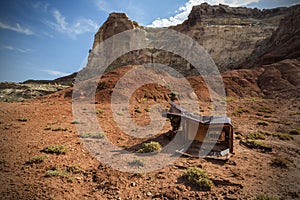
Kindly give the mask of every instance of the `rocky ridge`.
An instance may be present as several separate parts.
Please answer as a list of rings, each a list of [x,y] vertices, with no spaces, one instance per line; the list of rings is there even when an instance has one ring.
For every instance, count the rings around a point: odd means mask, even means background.
[[[293,8],[280,8],[263,10],[241,7],[234,8],[224,5],[212,6],[206,3],[204,3],[198,6],[194,6],[187,20],[181,24],[169,28],[185,34],[191,37],[206,49],[213,59],[221,72],[229,70],[236,67],[239,63],[244,61],[253,51],[257,42],[269,37],[277,28],[281,19]],[[192,67],[184,59],[177,55],[157,49],[144,49],[131,52],[120,57],[111,64],[109,70],[122,66],[127,65],[149,63],[153,62],[153,55],[155,55],[155,61],[173,67],[185,75],[191,75],[196,74]],[[95,35],[93,48],[90,52],[89,60],[93,60],[93,49],[103,41],[112,36],[126,30],[141,30],[146,32],[152,29],[138,25],[138,23],[130,20],[126,14],[122,13],[111,13],[108,18]]]
[[[269,37],[264,40],[260,41],[257,45],[255,49],[252,53],[246,60],[246,61],[240,64],[240,67],[245,68],[250,68],[254,66],[258,66],[271,64],[277,62],[287,59],[296,59],[300,57],[300,5],[295,6],[291,7],[291,11],[287,14],[287,16],[281,20],[280,25],[276,31]]]

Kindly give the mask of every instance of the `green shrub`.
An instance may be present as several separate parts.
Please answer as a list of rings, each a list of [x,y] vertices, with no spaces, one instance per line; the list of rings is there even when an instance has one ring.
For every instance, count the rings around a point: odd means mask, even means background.
[[[68,166],[67,165],[66,170],[67,172],[75,174],[83,173],[84,171],[79,164],[74,165]]]
[[[214,185],[212,181],[209,178],[207,174],[206,170],[198,168],[199,167],[190,167],[188,168],[187,168],[183,176],[189,181],[196,185],[202,189],[210,190],[213,185]]]
[[[268,150],[271,150],[271,147],[265,143],[264,142],[255,140],[248,139],[247,138],[246,143],[253,148]]]
[[[19,118],[18,121],[23,122],[27,122],[29,120],[26,118]]]
[[[135,110],[134,111],[138,113],[142,113],[142,112],[139,108],[135,108]]]
[[[292,125],[294,123],[290,121],[287,121],[283,123],[286,125]]]
[[[7,163],[7,160],[3,158],[0,158],[0,164],[4,164]]]
[[[299,135],[300,134],[300,130],[296,129],[293,129],[289,131],[289,134],[294,135]]]
[[[273,134],[271,132],[265,131],[261,133],[265,134],[267,136],[272,136]]]
[[[105,137],[105,133],[104,132],[100,132],[92,133],[94,132],[91,132],[87,133],[81,133],[80,136],[82,138],[87,138],[100,139]]]
[[[103,112],[103,110],[99,108],[95,109],[94,113],[97,114],[102,114]]]
[[[290,135],[285,133],[280,133],[277,132],[272,134],[274,138],[275,137],[276,137],[281,140],[287,140],[287,141],[295,139]]]
[[[43,129],[45,130],[49,130],[53,129],[49,126],[48,126]]]
[[[231,96],[227,96],[229,97],[226,97],[226,102],[230,102],[235,100],[235,98]]]
[[[117,112],[117,115],[122,116],[125,114],[122,112]]]
[[[239,107],[239,108],[232,113],[232,114],[236,116],[241,114],[244,113],[248,113],[249,111],[248,110],[241,107]]]
[[[37,164],[41,163],[48,158],[47,156],[37,155],[35,156],[33,156],[30,160],[25,163],[27,164]]]
[[[257,125],[264,126],[268,126],[268,123],[263,121],[259,121],[261,122],[257,122]]]
[[[143,109],[147,112],[150,112],[151,110],[151,109],[147,107],[148,108]]]
[[[161,151],[162,147],[160,143],[152,141],[148,143],[145,143],[141,146],[143,147],[136,152],[140,153],[144,153],[157,152]]]
[[[51,128],[52,131],[67,131],[68,129],[67,128],[59,127],[54,127],[56,128]]]
[[[45,175],[45,177],[59,177],[66,178],[70,176],[68,174],[67,171],[64,170],[54,169],[52,170],[48,170]]]
[[[265,140],[266,138],[265,134],[259,131],[255,132],[253,132],[248,135],[247,138],[247,139],[256,140],[258,139]]]
[[[271,118],[273,116],[269,115],[264,115],[264,118]]]
[[[290,160],[287,159],[282,157],[277,157],[279,158],[275,158],[274,161],[273,159],[271,165],[277,167],[283,168],[287,168],[293,164]]]
[[[242,140],[243,138],[243,136],[241,135],[235,135],[235,139],[237,139]]]
[[[274,111],[266,107],[262,107],[258,109],[258,112],[267,113],[273,113]]]
[[[258,194],[255,199],[256,200],[278,200],[278,198],[271,195],[265,194]]]
[[[77,119],[78,120],[74,120],[70,123],[73,124],[81,124],[82,123],[81,120]]]
[[[43,149],[42,152],[50,154],[58,154],[56,155],[62,154],[66,154],[67,150],[67,148],[65,146],[61,145],[49,145]]]
[[[141,103],[145,102],[149,99],[145,97],[144,97],[140,99],[137,99],[138,102]]]
[[[250,97],[249,100],[255,102],[262,101],[262,99],[258,97]]]

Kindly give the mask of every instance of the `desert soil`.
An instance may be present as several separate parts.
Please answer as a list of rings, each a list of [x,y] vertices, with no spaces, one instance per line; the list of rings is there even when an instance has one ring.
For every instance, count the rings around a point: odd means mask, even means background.
[[[298,99],[265,99],[257,97],[246,97],[242,98],[232,97],[227,97],[227,114],[232,120],[236,139],[234,141],[234,153],[227,161],[211,159],[182,157],[178,158],[173,164],[166,166],[161,169],[147,173],[131,173],[117,171],[99,161],[90,154],[77,132],[72,112],[72,102],[71,98],[65,98],[70,91],[67,90],[58,94],[45,96],[39,99],[11,103],[5,102],[0,102],[0,177],[0,199],[7,199],[253,199],[259,194],[267,194],[275,196],[281,199],[300,199],[300,135],[292,135],[293,139],[287,140],[281,140],[277,137],[267,136],[264,142],[272,147],[272,152],[264,152],[258,149],[251,149],[244,145],[247,135],[257,131],[272,133],[278,132],[289,134],[290,129],[300,129],[300,105]],[[97,114],[98,120],[105,123],[104,131],[107,138],[117,146],[127,148],[141,144],[145,139],[132,140],[128,135],[121,133],[113,121],[110,104],[106,101],[97,103],[95,107],[102,111]],[[209,192],[197,187],[182,177],[185,169],[192,166],[196,166],[207,170],[208,174],[214,185]],[[139,125],[147,124],[150,115],[144,109],[156,103],[154,99],[149,98],[142,101],[132,101],[130,111]],[[64,145],[67,149],[67,153],[58,155],[46,153],[41,151],[48,145]],[[272,165],[274,158],[283,158],[289,161],[287,168]],[[65,170],[65,174],[61,176],[46,177],[46,172],[52,169]],[[163,142],[168,140],[161,136],[172,128],[168,123],[159,135],[154,136]],[[27,163],[35,155],[48,157],[40,163]],[[202,114],[209,114],[211,108],[209,103],[202,102]],[[168,99],[159,99],[159,103],[166,109],[168,103]],[[134,112],[137,105],[142,113]],[[267,122],[259,126],[258,122]]]

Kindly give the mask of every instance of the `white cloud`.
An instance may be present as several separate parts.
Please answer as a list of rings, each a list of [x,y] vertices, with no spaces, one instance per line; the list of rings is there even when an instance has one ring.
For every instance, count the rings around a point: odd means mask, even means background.
[[[70,74],[66,73],[54,70],[44,69],[39,71],[42,71],[54,76],[65,76]]]
[[[153,23],[148,26],[151,27],[167,27],[172,25],[176,25],[181,23],[185,20],[186,20],[191,11],[193,6],[197,5],[201,5],[199,4],[206,2],[212,5],[224,4],[232,6],[244,6],[254,2],[258,2],[260,0],[189,0],[185,5],[181,7],[176,11],[175,10],[175,15],[167,19],[158,19],[152,22]]]
[[[70,37],[74,39],[75,39],[77,35],[83,34],[89,32],[94,32],[98,27],[97,23],[90,19],[82,18],[79,19],[74,22],[75,23],[70,24],[67,22],[65,17],[61,14],[59,10],[55,9],[54,9],[52,13],[53,17],[54,17],[55,21],[47,21],[47,24],[52,28],[57,31],[61,33],[66,34]]]
[[[40,10],[44,12],[47,12],[48,10],[49,4],[44,2],[36,2],[35,4],[34,2],[32,6],[34,6],[32,7],[38,10]]]
[[[11,46],[7,45],[2,45],[2,48],[13,51],[17,51],[23,53],[28,53],[32,51],[31,49],[24,49]]]
[[[101,0],[95,0],[95,2],[98,8],[103,11],[109,13],[113,11],[114,10],[107,1]]]
[[[0,22],[0,28],[9,30],[17,32],[22,34],[29,35],[34,35],[34,32],[27,28],[23,28],[20,24],[17,23],[15,26],[3,23],[4,22]]]

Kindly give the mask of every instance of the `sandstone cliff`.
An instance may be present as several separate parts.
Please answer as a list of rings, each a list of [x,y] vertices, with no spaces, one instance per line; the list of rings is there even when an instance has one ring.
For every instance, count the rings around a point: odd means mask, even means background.
[[[291,7],[289,12],[285,18],[281,20],[280,25],[276,31],[269,37],[264,40],[258,43],[255,49],[252,53],[246,60],[245,62],[240,65],[243,68],[250,68],[254,66],[260,66],[266,64],[270,64],[281,61],[287,59],[295,59],[300,57],[300,5],[296,5]]]
[[[257,42],[269,37],[278,26],[280,21],[291,8],[280,8],[267,10],[263,10],[240,7],[234,8],[224,5],[212,6],[206,3],[204,3],[198,6],[194,6],[187,20],[181,24],[169,28],[185,34],[191,37],[206,49],[213,59],[221,72],[236,68],[237,64],[242,63],[251,53],[254,49]],[[194,75],[193,65],[191,66],[182,58],[177,55],[155,49],[145,49],[131,52],[119,58],[112,63],[109,70],[122,66],[132,64],[141,64],[149,62],[153,62],[153,55],[156,55],[155,62],[165,64],[174,68],[185,75]],[[111,13],[104,24],[100,28],[96,34],[94,40],[93,49],[99,44],[111,36],[126,30],[137,29],[141,29],[146,32],[150,29],[149,28],[139,26],[137,22],[132,21],[123,13]],[[94,59],[93,51],[90,52],[89,60]],[[95,65],[98,66],[102,63],[93,64],[89,63],[89,66]]]
[[[258,43],[256,48],[246,61],[239,66],[242,68],[250,68],[255,70],[259,67],[264,71],[259,75],[257,83],[264,94],[270,97],[283,97],[285,98],[300,97],[300,21],[300,5],[297,5],[290,8],[290,12],[282,19],[278,28],[270,37]]]

